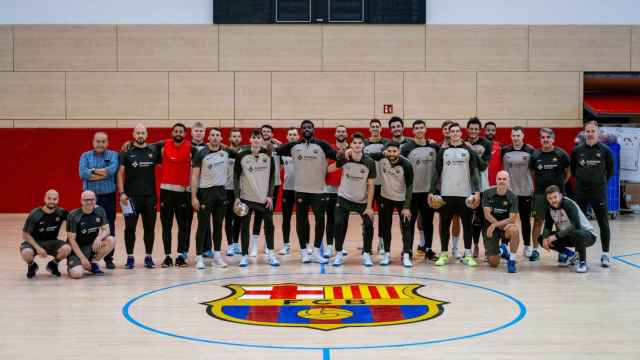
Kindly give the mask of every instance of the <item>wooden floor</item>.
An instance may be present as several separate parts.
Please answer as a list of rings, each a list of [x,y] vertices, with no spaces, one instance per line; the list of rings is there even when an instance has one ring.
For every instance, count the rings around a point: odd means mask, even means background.
[[[417,260],[415,268],[406,270],[399,265],[399,234],[394,226],[393,265],[388,267],[363,268],[357,255],[360,243],[359,220],[353,217],[349,235],[347,265],[341,268],[300,263],[295,240],[293,256],[281,257],[282,266],[275,268],[265,265],[263,257],[247,269],[237,268],[238,257],[228,259],[228,269],[210,268],[199,272],[194,268],[142,269],[142,240],[136,248],[138,267],[134,270],[123,270],[122,222],[118,219],[117,269],[102,277],[90,277],[76,281],[66,277],[54,278],[44,271],[46,260],[39,260],[40,271],[34,280],[26,280],[26,268],[18,253],[20,231],[25,215],[1,215],[0,220],[0,279],[2,286],[0,340],[0,359],[298,359],[531,359],[640,359],[640,216],[622,216],[612,223],[612,255],[638,254],[618,258],[610,269],[599,268],[600,242],[589,249],[590,273],[580,274],[556,267],[556,255],[544,252],[540,263],[531,263],[518,255],[518,274],[507,274],[503,264],[497,271],[483,264],[473,270],[457,263],[441,268]],[[373,327],[352,327],[328,331],[304,328],[270,327],[231,323],[209,316],[203,303],[229,295],[227,284],[271,284],[285,282],[321,285],[350,283],[421,284],[419,295],[446,302],[443,313],[434,319],[410,324]],[[159,225],[154,254],[157,264],[163,259]],[[281,245],[279,219],[276,226],[277,248]]]

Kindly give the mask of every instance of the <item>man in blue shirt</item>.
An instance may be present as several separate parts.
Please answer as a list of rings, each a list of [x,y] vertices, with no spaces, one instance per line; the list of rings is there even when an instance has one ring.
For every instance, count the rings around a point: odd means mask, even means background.
[[[107,134],[103,132],[98,132],[94,135],[93,144],[93,149],[82,154],[79,163],[79,174],[83,182],[83,191],[91,190],[97,195],[97,204],[105,210],[109,226],[111,236],[115,236],[116,196],[116,188],[115,179],[119,164],[118,153],[107,149],[108,145],[108,141]],[[104,258],[107,269],[114,269],[115,267],[113,260],[114,251],[113,250]]]

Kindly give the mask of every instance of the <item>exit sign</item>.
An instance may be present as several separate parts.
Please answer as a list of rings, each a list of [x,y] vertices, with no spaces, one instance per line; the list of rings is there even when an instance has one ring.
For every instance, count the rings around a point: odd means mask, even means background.
[[[391,104],[384,104],[383,107],[383,113],[386,114],[392,114],[393,112],[393,105]]]

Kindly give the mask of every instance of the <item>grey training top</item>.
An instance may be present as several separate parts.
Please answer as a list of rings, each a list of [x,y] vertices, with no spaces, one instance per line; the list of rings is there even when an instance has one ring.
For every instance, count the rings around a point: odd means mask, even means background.
[[[284,174],[284,179],[283,186],[284,190],[294,190],[295,184],[295,174],[292,157],[288,156],[281,157],[283,162]]]
[[[336,166],[342,168],[342,173],[340,185],[338,189],[338,196],[347,200],[357,203],[366,204],[368,199],[367,200],[368,179],[376,179],[376,168],[375,161],[367,155],[363,155],[359,161],[351,160],[348,161],[342,160],[337,161]]]
[[[533,192],[533,181],[532,181],[529,169],[529,163],[532,155],[535,149],[528,144],[524,144],[520,149],[515,149],[512,144],[503,147],[502,152],[503,166],[504,170],[508,172],[510,176],[510,188],[517,196],[531,196]]]
[[[371,142],[369,139],[365,140],[365,144],[364,151],[365,154],[369,155],[373,153],[379,153],[383,152],[384,148],[389,141],[386,139],[382,138],[377,142]],[[376,173],[377,175],[374,181],[374,185],[381,185],[381,172],[380,161],[376,161]]]
[[[418,145],[413,139],[401,146],[401,155],[408,159],[412,163],[414,174],[413,193],[426,193],[435,191],[432,187],[433,179],[437,174],[436,167],[436,160],[437,154],[440,149],[439,145],[435,144]]]
[[[236,198],[257,203],[264,204],[267,197],[273,197],[275,182],[275,171],[274,160],[266,150],[262,150],[255,156],[252,154],[250,149],[245,149],[240,152],[236,159],[234,173],[234,190]]]
[[[236,154],[233,150],[220,148],[215,151],[211,150],[208,145],[198,152],[192,161],[192,168],[201,168],[199,183],[198,188],[208,188],[216,186],[225,186],[227,182],[227,175],[230,170],[229,165],[229,158],[235,158]]]
[[[276,149],[277,154],[281,156],[289,156],[292,158],[295,172],[295,191],[302,193],[323,194],[325,189],[325,178],[327,170],[327,158],[336,160],[336,151],[325,141],[312,138],[308,140],[301,140],[297,142],[293,142],[282,145]]]
[[[450,145],[446,148],[442,148],[438,153],[436,161],[436,168],[439,176],[434,177],[434,188],[438,178],[441,184],[441,195],[446,196],[467,197],[473,193],[480,191],[480,186],[478,165],[478,157],[475,151],[463,144],[458,145]]]

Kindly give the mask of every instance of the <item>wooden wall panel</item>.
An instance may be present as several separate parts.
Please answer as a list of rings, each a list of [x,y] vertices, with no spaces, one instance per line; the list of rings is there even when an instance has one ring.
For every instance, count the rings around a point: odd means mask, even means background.
[[[260,119],[262,120],[271,119],[271,73],[267,72],[235,72],[235,118],[240,119]]]
[[[0,71],[13,71],[13,26],[0,26]]]
[[[19,25],[14,28],[15,71],[117,71],[116,50],[116,27],[112,25]]]
[[[278,72],[272,74],[272,107],[272,119],[301,119],[308,118],[331,119],[359,119],[368,118],[373,115],[373,73],[363,72],[310,72],[306,73],[288,72]]]
[[[630,65],[630,26],[570,26],[530,26],[530,71],[629,71]]]
[[[115,128],[117,123],[116,120],[68,120],[16,120],[14,126],[17,128]],[[90,144],[91,139],[87,139],[87,144]]]
[[[413,119],[466,119],[476,114],[476,74],[472,72],[406,72],[404,76],[404,95],[405,99],[404,112],[406,118]]]
[[[170,74],[170,101],[169,106],[171,119],[234,119],[234,74],[229,72],[176,72]]]
[[[631,65],[631,71],[640,71],[640,26],[632,26],[632,43],[631,48],[632,46]]]
[[[67,115],[69,119],[168,119],[168,74],[164,72],[73,72],[67,74]]]
[[[498,26],[476,25],[430,25],[428,29],[427,67],[428,71],[526,71],[528,59],[528,26]]]
[[[65,73],[61,72],[0,72],[0,119],[65,119]]]
[[[120,70],[131,71],[218,71],[218,25],[142,25],[140,26],[118,26],[118,46],[119,66]]]
[[[381,119],[388,118],[392,116],[397,116],[404,117],[404,76],[402,72],[378,72],[374,74],[375,78],[374,87],[375,85],[375,106],[374,117]],[[384,114],[384,105],[386,104],[393,105],[393,114]]]
[[[482,72],[478,74],[478,116],[482,118],[503,119],[582,119],[582,108],[579,101],[581,89],[580,84],[580,74],[576,72]]]
[[[425,29],[424,25],[328,25],[323,27],[323,71],[425,71]]]
[[[322,55],[321,42],[321,26],[279,25],[221,25],[220,30],[220,63],[221,71],[321,71],[321,59]]]

